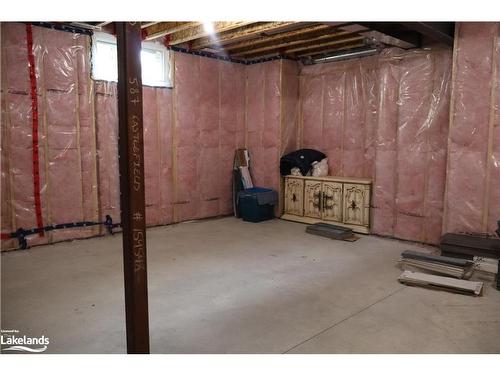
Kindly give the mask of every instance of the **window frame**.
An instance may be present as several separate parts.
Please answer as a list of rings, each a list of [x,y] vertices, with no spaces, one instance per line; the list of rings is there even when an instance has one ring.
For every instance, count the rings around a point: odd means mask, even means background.
[[[164,79],[153,83],[155,84],[141,82],[144,86],[169,88],[173,88],[172,71],[172,56],[169,49],[157,42],[147,41],[143,41],[141,44],[141,52],[143,49],[162,53],[162,66]],[[102,32],[94,32],[92,36],[92,48],[91,63],[92,67],[91,72],[91,79],[99,81],[104,81],[117,82],[117,79],[106,79],[94,76],[94,58],[97,54],[97,46],[98,42],[112,44],[116,46],[117,42],[116,38],[114,35]],[[141,65],[141,71],[142,69],[142,63]]]

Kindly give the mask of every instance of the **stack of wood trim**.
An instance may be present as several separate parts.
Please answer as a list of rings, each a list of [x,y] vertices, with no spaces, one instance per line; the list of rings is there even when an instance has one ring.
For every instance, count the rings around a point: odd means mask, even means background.
[[[475,256],[473,257],[474,269],[474,274],[477,274],[481,278],[490,280],[494,281],[497,277],[499,266],[499,260],[488,258]]]
[[[399,278],[400,282],[407,285],[413,285],[454,292],[469,295],[478,296],[482,294],[483,286],[483,282],[460,280],[452,278],[416,272],[404,271]]]
[[[496,238],[464,234],[447,233],[441,237],[440,248],[443,254],[455,256],[468,257],[472,259],[473,256],[481,256],[496,259],[500,259],[500,239]]]
[[[339,226],[331,224],[323,223],[320,222],[306,227],[306,233],[313,234],[333,239],[344,240],[351,238],[354,234],[352,229]]]
[[[407,250],[401,254],[402,258],[399,262],[403,270],[408,270],[412,271],[416,270],[422,272],[428,272],[455,277],[461,279],[466,278],[470,278],[474,269],[474,263],[471,261],[423,253]]]

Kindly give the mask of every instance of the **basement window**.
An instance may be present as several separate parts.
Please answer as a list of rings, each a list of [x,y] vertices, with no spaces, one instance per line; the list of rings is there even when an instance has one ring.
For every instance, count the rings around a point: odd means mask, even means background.
[[[159,43],[147,42],[143,42],[141,53],[142,81],[143,85],[159,87],[172,87],[171,76],[171,67],[169,50]],[[92,38],[93,45],[92,48],[92,77],[94,80],[117,81],[118,74],[117,51],[116,39],[114,35],[96,32]]]

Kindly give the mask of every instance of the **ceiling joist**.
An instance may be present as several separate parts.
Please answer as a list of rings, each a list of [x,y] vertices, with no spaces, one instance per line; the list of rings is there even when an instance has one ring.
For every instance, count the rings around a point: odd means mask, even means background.
[[[233,32],[220,35],[214,38],[214,36],[201,38],[193,43],[192,48],[195,49],[200,49],[213,46],[218,47],[233,43],[244,41],[253,38],[258,37],[262,34],[273,32],[284,31],[285,28],[295,25],[298,22],[258,22],[240,29]]]
[[[280,44],[270,46],[246,51],[241,53],[231,54],[231,56],[238,57],[245,57],[254,56],[258,54],[266,54],[274,52],[278,52],[284,54],[294,53],[316,47],[338,45],[353,42],[357,42],[365,38],[358,36],[350,38],[345,38],[345,34],[337,35],[339,34],[329,34],[331,35],[322,36],[312,40],[304,41],[299,41]]]
[[[336,33],[324,34],[314,37],[306,38],[282,43],[272,43],[260,48],[249,48],[242,50],[233,51],[232,49],[229,53],[233,56],[237,56],[241,57],[247,54],[252,54],[256,52],[261,52],[265,53],[271,50],[284,49],[288,49],[294,47],[298,47],[307,46],[321,42],[331,41],[343,39],[352,34],[348,32],[340,32]]]
[[[146,27],[145,30],[146,35],[145,40],[151,40],[159,38],[168,35],[186,30],[200,26],[200,22],[158,22],[160,23],[155,23]]]
[[[203,24],[202,24],[195,27],[180,31],[170,34],[169,45],[175,45],[192,41],[207,36],[208,34]],[[222,33],[228,31],[240,28],[247,25],[253,22],[213,22],[212,25],[214,34]]]
[[[350,43],[343,46],[337,46],[332,48],[330,47],[324,47],[318,48],[314,50],[309,50],[305,52],[295,54],[295,57],[299,58],[311,56],[315,58],[321,57],[325,55],[329,55],[334,54],[341,51],[350,50],[366,46],[366,44],[362,42],[354,43],[354,44]]]
[[[310,27],[302,28],[297,30],[278,34],[270,37],[260,37],[246,41],[229,45],[223,49],[230,52],[240,52],[250,48],[258,48],[272,45],[277,43],[290,42],[301,39],[323,35],[331,29],[328,25],[317,25]]]
[[[291,54],[295,54],[299,52],[306,51],[310,52],[315,51],[319,49],[336,46],[339,47],[360,43],[364,43],[365,37],[358,36],[350,38],[337,40],[323,43],[313,44],[293,48],[285,50],[284,53]]]

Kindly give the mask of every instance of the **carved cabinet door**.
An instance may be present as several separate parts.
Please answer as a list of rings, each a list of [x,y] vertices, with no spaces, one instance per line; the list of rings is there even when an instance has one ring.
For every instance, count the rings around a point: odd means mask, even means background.
[[[321,218],[322,208],[322,204],[321,200],[322,194],[322,182],[313,180],[306,180],[304,190],[304,216],[315,218]]]
[[[343,213],[343,207],[342,203],[343,199],[342,188],[342,183],[334,182],[323,182],[322,194],[323,214],[323,219],[326,220],[338,221],[342,221]]]
[[[285,193],[285,213],[294,215],[303,216],[304,202],[303,198],[304,194],[304,180],[295,178],[286,178]]]
[[[369,204],[370,194],[369,187],[365,185],[352,184],[344,183],[343,200],[343,208],[344,222],[348,224],[352,224],[368,226],[369,224]]]

